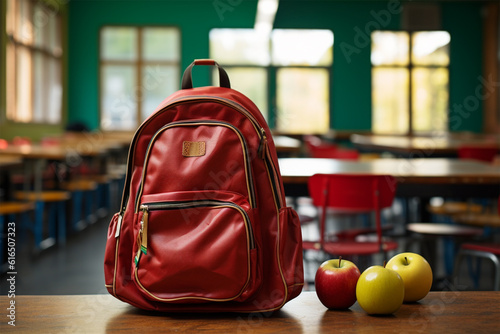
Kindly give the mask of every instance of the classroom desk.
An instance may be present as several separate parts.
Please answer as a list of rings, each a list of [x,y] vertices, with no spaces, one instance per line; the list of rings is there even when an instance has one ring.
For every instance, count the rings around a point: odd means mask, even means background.
[[[16,145],[9,145],[8,147],[0,149],[0,155],[8,155],[31,159],[37,159],[58,160],[71,159],[75,157],[88,156],[95,156],[105,154],[106,152],[112,145],[105,144],[97,145],[90,143],[63,143],[59,145],[44,145],[38,144]]]
[[[72,145],[68,143],[59,145],[42,145],[38,144],[16,145],[11,145],[0,150],[0,156],[12,156],[24,159],[25,163],[25,176],[34,175],[34,191],[42,191],[42,173],[47,161],[55,161],[63,163],[71,167],[75,167],[79,165],[84,158],[94,158],[99,157],[101,161],[101,169],[105,169],[105,162],[103,162],[107,157],[106,153],[111,146],[106,145],[82,144]],[[30,188],[26,184],[25,189]],[[30,178],[26,177],[27,181]]]
[[[173,314],[148,312],[137,309],[116,299],[110,295],[33,296],[15,296],[15,328],[7,325],[8,318],[4,315],[2,322],[2,332],[6,329],[15,332],[32,332],[49,333],[72,332],[99,333],[119,331],[135,333],[149,332],[224,333],[328,333],[336,332],[379,333],[498,333],[500,322],[500,292],[463,292],[459,291],[431,292],[418,303],[405,304],[392,316],[368,316],[356,302],[348,311],[329,311],[321,304],[315,292],[304,292],[295,299],[286,304],[281,310],[270,314]],[[8,296],[0,296],[2,310],[6,315],[9,301]]]
[[[436,196],[449,197],[483,197],[494,198],[500,196],[500,168],[478,161],[447,158],[432,158],[410,159],[397,158],[377,159],[365,161],[352,161],[332,159],[298,158],[280,158],[279,163],[286,196],[308,196],[307,184],[309,177],[317,173],[329,173],[388,174],[394,176],[398,182],[396,195],[400,197],[413,197],[428,198]]]
[[[17,168],[22,165],[22,159],[18,157],[5,155],[5,156],[0,155],[0,171],[15,168]]]
[[[299,154],[302,148],[302,142],[299,140],[288,136],[280,135],[274,135],[273,137],[273,141],[278,155],[282,155],[285,154],[290,155],[294,155]]]
[[[71,145],[79,144],[83,144],[87,146],[90,144],[102,147],[103,146],[113,147],[117,149],[123,149],[127,150],[131,142],[134,135],[134,132],[127,131],[123,132],[111,132],[96,131],[92,132],[67,132],[60,136],[53,137],[53,140],[58,141],[63,141],[68,142],[73,144]]]
[[[350,139],[353,144],[358,148],[363,150],[380,152],[385,151],[404,156],[414,158],[423,158],[441,156],[457,156],[458,148],[462,145],[482,145],[490,147],[493,145],[500,149],[500,139],[497,135],[479,134],[457,135],[427,136],[403,136],[365,135],[353,134]]]

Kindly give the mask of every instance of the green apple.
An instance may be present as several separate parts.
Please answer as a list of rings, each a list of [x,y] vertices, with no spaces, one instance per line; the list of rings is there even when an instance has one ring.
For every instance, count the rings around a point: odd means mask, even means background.
[[[432,270],[425,258],[418,254],[408,252],[396,255],[387,262],[386,267],[395,271],[402,277],[405,288],[405,293],[404,302],[415,302],[425,297],[431,289],[433,278]]]
[[[358,280],[356,288],[356,294],[357,300],[362,309],[369,314],[391,314],[397,311],[402,305],[404,297],[404,284],[400,275],[394,270],[380,266],[373,266],[366,269],[361,275]]]

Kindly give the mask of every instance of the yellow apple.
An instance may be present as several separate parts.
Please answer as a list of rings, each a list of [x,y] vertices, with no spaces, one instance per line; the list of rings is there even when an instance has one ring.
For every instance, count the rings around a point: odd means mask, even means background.
[[[433,278],[432,270],[425,258],[418,254],[408,252],[396,255],[387,262],[386,267],[395,271],[402,277],[405,288],[405,293],[404,302],[415,302],[425,297],[431,289]]]
[[[356,288],[356,294],[357,300],[362,309],[369,314],[391,314],[397,311],[402,305],[404,297],[404,284],[402,278],[398,273],[391,269],[386,268],[382,266],[373,266],[366,269],[361,275],[358,280]]]

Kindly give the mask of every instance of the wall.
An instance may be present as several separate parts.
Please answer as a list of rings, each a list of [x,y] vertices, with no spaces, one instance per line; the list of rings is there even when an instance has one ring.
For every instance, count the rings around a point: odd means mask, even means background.
[[[104,25],[167,25],[178,26],[181,31],[181,49],[182,55],[181,66],[182,70],[190,64],[195,58],[207,58],[209,54],[209,42],[208,38],[210,29],[217,27],[251,28],[254,24],[256,12],[256,0],[218,0],[214,1],[188,0],[159,1],[155,0],[129,0],[125,1],[107,0],[96,1],[90,0],[72,0],[69,4],[69,78],[68,83],[69,105],[69,121],[84,121],[92,130],[99,127],[99,72],[98,68],[99,56],[99,29]],[[209,71],[199,70],[193,72],[195,86],[210,85]]]
[[[307,1],[307,6],[301,1],[280,1],[280,7],[275,22],[275,28],[316,28],[331,29],[334,33],[334,59],[331,92],[331,127],[340,130],[371,130],[371,80],[370,43],[367,38],[372,30],[401,30],[401,3],[397,1]],[[450,2],[438,3],[441,8],[443,29],[449,31],[452,37],[450,49],[450,131],[469,131],[480,132],[482,125],[482,98],[475,98],[475,92],[482,74],[481,60],[482,41],[481,2]],[[464,113],[461,106],[466,108]]]
[[[481,93],[477,95],[478,87],[481,87],[483,75],[482,70],[482,60],[483,40],[481,10],[481,4],[475,3],[442,3],[443,19],[443,28],[451,33],[450,56],[450,103],[449,130],[454,131],[469,131],[478,132],[482,130],[483,97]]]
[[[307,6],[295,1],[285,1],[280,3],[280,9],[275,21],[275,28],[314,28],[329,29],[334,32],[334,56],[332,74],[332,82],[330,94],[332,115],[331,120],[331,127],[340,130],[369,130],[371,126],[371,72],[370,51],[371,45],[369,40],[370,32],[376,27],[390,30],[399,29],[399,14],[388,13],[387,18],[378,23],[375,17],[381,18],[381,11],[388,11],[386,2],[359,2],[355,3],[339,1],[309,1]]]
[[[194,59],[208,57],[208,33],[211,28],[218,27],[249,28],[254,25],[256,1],[243,0],[175,0],[171,1],[143,0],[118,1],[114,0],[72,0],[69,4],[68,49],[68,121],[84,121],[92,128],[99,128],[98,55],[98,36],[100,27],[107,24],[176,25],[182,30],[182,70]],[[371,74],[369,32],[375,29],[400,30],[400,2],[367,1],[281,0],[275,23],[275,28],[325,28],[334,31],[334,60],[331,90],[331,126],[338,130],[369,130],[371,126]],[[482,122],[482,98],[475,93],[481,78],[481,57],[482,43],[481,2],[440,2],[443,28],[452,34],[450,69],[450,130],[481,132]],[[208,72],[195,73],[196,85],[205,85],[210,83]]]

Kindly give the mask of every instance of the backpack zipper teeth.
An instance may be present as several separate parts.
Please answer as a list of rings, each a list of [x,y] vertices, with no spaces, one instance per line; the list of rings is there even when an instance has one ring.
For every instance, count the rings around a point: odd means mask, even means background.
[[[262,139],[265,135],[265,131],[264,128],[260,126],[258,122],[252,114],[239,104],[224,98],[220,98],[209,96],[193,96],[188,98],[183,97],[173,101],[158,109],[158,112],[166,108],[170,108],[184,103],[185,102],[189,102],[198,101],[202,99],[210,101],[218,101],[219,103],[227,105],[237,110],[250,120],[259,138],[261,144],[259,144],[259,151],[263,152],[262,155],[264,160],[265,158],[267,146],[267,138]],[[149,118],[135,133],[129,151],[129,158],[132,151],[133,153],[132,147],[136,145],[135,139],[140,136],[141,132],[144,127],[150,120]],[[129,199],[122,196],[121,206],[122,208],[122,212],[125,212],[126,208],[126,201]],[[275,202],[277,202],[277,205],[281,207],[282,205],[281,201],[278,199],[276,197],[279,193],[276,193],[275,198]],[[126,190],[126,185],[125,184],[124,195]],[[128,169],[126,177],[128,179]],[[129,165],[129,161],[127,161],[127,165]],[[275,189],[277,192],[280,189]]]
[[[212,200],[202,200],[200,201],[172,202],[166,202],[144,203],[140,205],[140,210],[143,211],[143,217],[141,221],[141,231],[142,235],[141,250],[144,243],[144,239],[146,239],[145,245],[147,251],[147,229],[150,211],[170,210],[177,209],[185,209],[201,207],[210,207],[214,208],[221,207],[230,207],[237,210],[244,218],[248,233],[249,239],[249,249],[255,249],[255,243],[253,230],[250,219],[244,209],[238,205],[231,202]],[[143,251],[143,253],[147,253]]]
[[[247,185],[249,201],[252,208],[255,208],[256,202],[255,190],[253,180],[253,176],[248,148],[246,141],[240,130],[233,125],[229,123],[219,121],[201,120],[194,120],[192,121],[182,121],[171,123],[159,129],[153,136],[147,148],[139,189],[137,193],[135,201],[136,205],[136,213],[139,208],[137,206],[142,195],[146,172],[148,159],[151,147],[159,134],[168,129],[176,126],[197,125],[195,124],[206,125],[213,125],[213,124],[227,127],[233,130],[238,136],[243,147],[245,164],[245,174],[247,181]],[[267,139],[266,144],[267,146]]]
[[[174,106],[183,102],[188,102],[204,100],[211,101],[217,101],[222,104],[228,105],[232,108],[237,110],[249,119],[259,136],[259,140],[261,138],[261,134],[258,130],[262,128],[256,118],[242,106],[240,104],[224,98],[219,97],[207,96],[194,96],[187,98],[181,98],[177,100],[173,100],[171,104],[164,107],[169,107]]]

